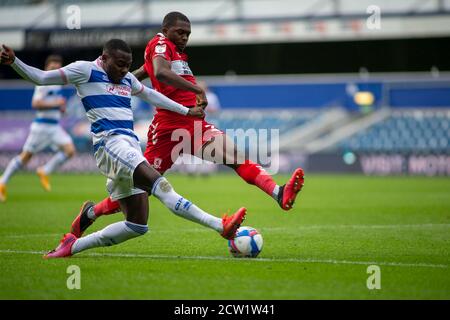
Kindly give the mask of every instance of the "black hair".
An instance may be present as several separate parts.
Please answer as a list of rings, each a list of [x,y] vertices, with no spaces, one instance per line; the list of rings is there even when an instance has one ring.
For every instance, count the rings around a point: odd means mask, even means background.
[[[132,53],[131,49],[128,44],[124,41],[120,39],[110,39],[104,44],[103,49],[104,52],[110,52],[115,50],[119,50],[123,51],[127,53]]]
[[[170,12],[164,17],[162,25],[163,28],[169,28],[175,25],[178,20],[184,21],[190,23],[190,21],[187,17],[187,16],[179,12]]]
[[[63,64],[63,60],[62,56],[61,56],[57,54],[52,54],[48,56],[45,61],[45,67],[46,67],[52,62],[56,62],[61,64],[61,65]]]

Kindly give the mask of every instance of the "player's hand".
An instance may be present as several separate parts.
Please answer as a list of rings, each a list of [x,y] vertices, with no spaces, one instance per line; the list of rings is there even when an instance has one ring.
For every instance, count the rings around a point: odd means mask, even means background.
[[[201,118],[204,117],[205,114],[203,108],[198,106],[196,106],[189,109],[188,115],[197,117]]]
[[[5,45],[2,45],[2,47],[0,57],[0,63],[6,65],[10,65],[14,62],[15,58],[15,54],[13,50]]]
[[[202,107],[200,108],[205,109],[208,103],[205,92],[204,91],[200,92],[202,93],[196,94],[196,106],[198,107]]]

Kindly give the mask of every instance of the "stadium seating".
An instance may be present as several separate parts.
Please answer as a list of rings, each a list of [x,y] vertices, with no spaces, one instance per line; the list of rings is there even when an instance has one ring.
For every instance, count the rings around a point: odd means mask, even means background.
[[[446,110],[410,110],[406,111],[394,111],[390,117],[381,122],[374,125],[363,131],[358,133],[341,143],[341,148],[345,150],[349,150],[357,152],[396,153],[419,153],[448,154],[450,150],[450,111]]]
[[[219,128],[223,130],[230,129],[241,129],[245,130],[250,129],[280,129],[280,135],[285,133],[296,127],[301,125],[312,119],[316,114],[316,112],[305,112],[289,110],[281,111],[270,111],[250,110],[248,111],[222,111],[219,115],[209,116],[208,120],[213,123]]]

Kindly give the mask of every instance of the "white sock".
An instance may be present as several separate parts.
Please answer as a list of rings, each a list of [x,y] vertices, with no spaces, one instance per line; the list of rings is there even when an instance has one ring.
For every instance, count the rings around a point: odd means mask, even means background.
[[[277,184],[272,192],[272,195],[273,199],[278,200],[278,197],[280,188],[279,184],[278,186]]]
[[[97,217],[94,212],[94,206],[91,206],[88,210],[87,214],[88,218],[92,220],[96,220]]]
[[[152,194],[157,198],[168,208],[175,214],[179,216],[213,229],[219,232],[223,232],[222,220],[212,215],[207,213],[199,208],[191,202],[176,193],[168,181],[164,177],[160,177],[155,183],[152,189]]]
[[[47,175],[51,173],[52,172],[69,158],[67,156],[63,151],[60,151],[55,154],[43,168],[44,173]]]
[[[137,224],[126,221],[122,221],[109,225],[101,230],[76,240],[72,247],[72,254],[73,254],[92,248],[98,247],[109,246],[121,243],[127,240],[140,236],[144,234],[148,231],[148,225],[143,225]]]
[[[0,183],[5,184],[9,181],[10,177],[18,170],[22,167],[22,161],[20,156],[19,155],[11,159],[6,168],[1,178],[0,179]]]

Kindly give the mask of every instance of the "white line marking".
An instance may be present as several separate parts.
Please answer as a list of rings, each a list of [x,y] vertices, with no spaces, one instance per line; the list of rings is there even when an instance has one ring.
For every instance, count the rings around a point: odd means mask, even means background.
[[[281,227],[263,227],[259,229],[266,231],[277,231],[300,230],[327,229],[344,229],[348,228],[353,229],[413,229],[418,228],[416,229],[427,228],[450,228],[450,224],[403,224],[381,225],[364,225],[355,224],[351,225],[305,225],[291,228]]]
[[[340,264],[361,265],[378,265],[415,268],[419,267],[430,268],[447,268],[450,266],[443,264],[415,263],[389,262],[375,261],[353,261],[345,260],[323,259],[316,259],[284,258],[266,258],[244,259],[237,259],[229,257],[215,256],[186,256],[168,255],[146,254],[120,253],[94,253],[82,253],[81,256],[100,257],[136,258],[156,259],[179,260],[179,259],[186,260],[200,260],[223,261],[244,261],[267,262],[281,262],[304,263]],[[6,250],[0,250],[0,253],[9,254],[25,254],[42,255],[46,253],[42,251]]]
[[[404,224],[382,225],[357,225],[302,225],[295,227],[288,228],[286,227],[266,227],[256,228],[263,232],[296,232],[300,230],[331,229],[344,229],[348,228],[353,229],[410,229],[443,228],[450,228],[450,224]],[[62,237],[63,233],[55,233],[51,234],[8,234],[0,235],[0,238],[17,238],[40,237]],[[187,232],[185,233],[194,232],[211,232],[211,229],[205,228],[186,228],[176,231],[160,229],[154,229],[150,228],[150,231],[157,233],[174,233]]]
[[[37,238],[41,237],[45,238],[46,237],[62,237],[63,234],[61,233],[59,234],[20,234],[16,235],[14,234],[0,235],[1,238],[13,238],[11,239],[18,238],[18,239],[22,238],[37,237]]]

